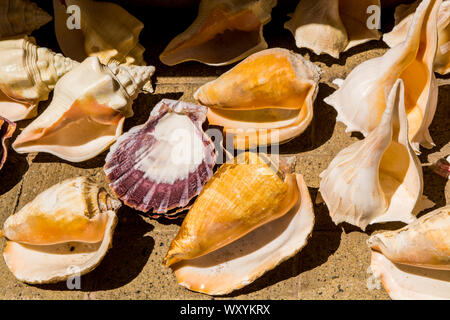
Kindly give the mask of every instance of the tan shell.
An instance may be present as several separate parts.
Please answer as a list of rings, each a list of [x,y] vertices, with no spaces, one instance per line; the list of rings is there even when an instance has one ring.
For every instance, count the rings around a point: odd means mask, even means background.
[[[52,18],[49,14],[40,8],[34,3],[27,0],[2,0],[0,4],[0,39],[23,34],[29,35],[33,31],[50,22]]]
[[[68,161],[77,162],[88,160],[96,156],[105,150],[121,135],[125,118],[133,116],[132,103],[154,72],[154,66],[118,66],[114,65],[106,66],[102,65],[96,57],[89,57],[85,61],[61,78],[57,84],[52,102],[42,114],[20,133],[13,145],[14,150],[19,153],[40,152],[48,152]]]
[[[160,60],[165,64],[170,66],[187,61],[192,60],[215,66],[226,65],[240,60],[256,52],[267,48],[268,46],[263,36],[263,26],[271,20],[271,11],[278,1],[274,0],[202,0],[199,7],[198,17],[190,27],[171,41],[160,56]]]
[[[59,0],[53,0],[55,12],[55,29],[58,42],[64,54],[80,62],[88,56],[96,56],[105,65],[112,63],[131,65],[145,65],[143,54],[145,50],[143,46],[139,44],[139,35],[145,25],[117,4],[106,2],[87,0],[65,0],[65,5]],[[66,11],[69,6],[77,6],[80,11],[80,29],[68,29],[66,23],[70,16]]]
[[[434,59],[437,47],[437,15],[441,0],[423,0],[414,15],[412,24],[405,41],[387,51],[383,56],[368,60],[354,68],[336,91],[324,100],[338,111],[337,120],[343,122],[347,127],[347,131],[360,131],[366,137],[379,123],[386,106],[386,93],[390,91],[398,79],[402,79],[405,86],[405,101],[409,132],[409,138],[415,151],[419,153],[419,145],[429,148],[434,145],[428,129],[433,119],[437,104],[438,85],[433,70]]]
[[[438,47],[434,64],[434,71],[442,74],[446,74],[450,72],[450,1],[443,1],[439,9],[438,18]],[[394,47],[406,39],[408,30],[409,29],[413,19],[414,13],[421,1],[417,1],[410,5],[402,5],[397,7],[395,13],[395,19],[396,25],[392,31],[383,35],[383,41],[387,43],[390,47]]]
[[[120,206],[120,202],[110,198],[108,194],[85,177],[81,177],[63,181],[40,194],[17,213],[6,220],[2,233],[8,240],[4,253],[5,262],[15,277],[21,281],[29,283],[51,283],[64,280],[72,276],[84,274],[94,269],[100,262],[111,245],[113,232],[117,221],[116,211]]]
[[[3,166],[6,160],[7,156],[7,148],[5,144],[5,140],[11,137],[15,131],[16,125],[15,123],[11,122],[4,118],[3,119],[0,115],[0,171]]]
[[[300,135],[308,126],[312,120],[313,114],[313,104],[317,93],[321,70],[316,66],[299,55],[286,49],[274,48],[261,51],[252,55],[218,78],[200,87],[194,95],[195,99],[209,108],[208,119],[211,124],[224,127],[224,132],[234,138],[234,144],[237,149],[251,148],[257,145],[267,145],[286,142]]]
[[[57,81],[79,63],[47,49],[36,46],[34,38],[25,37],[0,41],[0,115],[12,121],[18,121],[24,119],[35,117],[37,114],[37,106],[40,101],[47,100],[49,94],[53,89]]]
[[[381,33],[376,29],[369,28],[367,23],[370,16],[366,10],[371,6],[376,6],[380,8],[380,0],[301,0],[292,16],[292,19],[285,24],[285,28],[291,31],[295,38],[297,47],[301,48],[304,47],[311,49],[315,54],[328,54],[335,58],[339,58],[339,54],[357,45],[373,40],[377,40],[381,37]]]

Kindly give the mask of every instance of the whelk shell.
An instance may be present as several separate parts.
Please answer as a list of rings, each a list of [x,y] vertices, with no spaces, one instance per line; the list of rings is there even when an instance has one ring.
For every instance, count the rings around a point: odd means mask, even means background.
[[[12,121],[17,121],[37,116],[37,106],[40,102],[48,99],[49,94],[53,89],[57,81],[79,63],[53,52],[46,48],[37,47],[34,38],[25,37],[0,41],[0,115]]]
[[[220,167],[199,196],[187,215],[163,262],[172,268],[180,284],[192,290],[212,295],[223,295],[247,285],[295,254],[305,246],[314,226],[314,214],[311,200],[306,186],[300,174],[286,174],[283,180],[280,175],[266,159],[252,153],[246,153]]]
[[[357,45],[373,40],[377,40],[381,37],[381,33],[375,28],[368,28],[368,22],[370,15],[366,12],[370,6],[376,6],[380,9],[380,0],[301,0],[292,16],[292,19],[285,24],[285,28],[291,31],[295,38],[297,47],[301,48],[304,47],[311,49],[314,53],[319,55],[325,53],[330,55],[335,58],[339,58],[339,54]]]
[[[371,269],[374,275],[381,280],[386,290],[393,299],[450,299],[450,205],[435,210],[421,217],[409,225],[396,231],[389,231],[373,235],[368,241],[368,245],[372,250]]]
[[[434,116],[437,104],[438,85],[433,70],[433,66],[437,45],[437,15],[441,0],[423,0],[419,6],[413,17],[413,21],[406,40],[386,52],[383,56],[365,61],[353,69],[337,91],[323,101],[334,107],[338,113],[337,120],[343,122],[347,127],[347,131],[360,131],[365,137],[378,125],[386,105],[386,92],[390,92],[397,79],[403,79],[405,87],[405,100],[409,131],[409,138],[415,151],[419,153],[419,144],[428,148],[434,146],[428,130]]]
[[[29,35],[33,31],[37,29],[51,21],[52,17],[34,3],[27,0],[2,0],[0,3],[0,39],[23,34]]]
[[[379,124],[364,140],[355,143],[339,152],[325,171],[321,173],[320,192],[329,210],[331,218],[335,224],[346,222],[358,226],[364,230],[369,224],[393,221],[401,221],[407,223],[414,221],[417,212],[413,212],[422,194],[423,188],[422,171],[419,159],[413,151],[408,140],[408,125],[405,112],[404,97],[404,86],[402,80],[398,80],[390,93],[387,106]]]
[[[68,161],[77,162],[88,160],[96,156],[105,150],[122,134],[124,119],[133,115],[132,104],[144,85],[149,82],[150,78],[154,71],[154,67],[138,66],[130,66],[102,65],[96,57],[90,57],[61,78],[56,85],[53,99],[51,103],[43,113],[20,133],[12,147],[19,153],[40,152],[48,152]]]
[[[253,53],[267,48],[268,46],[263,36],[263,26],[271,21],[271,11],[278,1],[274,0],[202,0],[199,7],[198,17],[190,27],[171,41],[160,56],[160,60],[164,63],[171,66],[186,61],[192,60],[215,66],[230,64],[244,58]]]
[[[312,121],[313,113],[313,104],[317,94],[319,80],[321,72],[319,68],[299,55],[286,49],[272,48],[253,54],[217,79],[202,86],[195,92],[194,97],[201,104],[209,107],[208,118],[210,124],[222,126],[226,134],[233,136],[235,148],[240,149],[252,148],[257,145],[267,145],[287,142],[301,134]]]
[[[111,245],[113,232],[117,221],[116,212],[120,206],[120,202],[111,198],[106,191],[87,178],[81,177],[67,180],[55,185],[43,192],[19,211],[6,220],[2,234],[8,239],[4,254],[5,263],[18,280],[29,283],[51,283],[65,280],[71,276],[84,274],[92,270],[99,264]]]
[[[0,116],[0,171],[3,166],[6,160],[7,156],[7,148],[5,144],[6,139],[11,138],[16,128],[16,124]]]
[[[211,140],[203,131],[201,126],[206,119],[206,108],[198,105],[163,98],[153,109],[148,120],[145,124],[135,127],[119,138],[117,142],[111,148],[106,160],[105,171],[110,187],[125,204],[140,211],[167,214],[169,210],[185,207],[193,197],[199,194],[203,187],[212,175],[213,170],[216,160],[214,145]]]
[[[438,47],[434,64],[434,71],[442,74],[446,74],[450,72],[450,1],[443,1],[439,9],[437,25],[438,31]],[[383,41],[387,43],[390,47],[394,47],[405,39],[409,28],[412,22],[414,13],[420,2],[420,0],[410,5],[402,5],[396,8],[395,17],[396,25],[392,31],[383,35]]]
[[[145,64],[143,54],[145,50],[143,46],[139,44],[139,35],[145,25],[117,4],[113,3],[88,0],[65,0],[63,4],[60,0],[53,0],[53,4],[55,12],[55,29],[58,42],[64,54],[72,58],[81,62],[88,56],[96,56],[103,64],[107,65],[111,63],[131,65],[141,65]],[[76,6],[80,12],[80,28],[68,29],[67,22],[70,16],[66,11],[71,6]]]

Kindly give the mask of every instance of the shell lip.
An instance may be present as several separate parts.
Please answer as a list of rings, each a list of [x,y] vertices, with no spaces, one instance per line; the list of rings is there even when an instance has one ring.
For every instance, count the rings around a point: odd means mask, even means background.
[[[6,139],[11,138],[16,128],[16,123],[12,122],[7,119],[0,116],[0,144],[1,142],[0,149],[0,169],[1,169],[6,161],[7,156]]]

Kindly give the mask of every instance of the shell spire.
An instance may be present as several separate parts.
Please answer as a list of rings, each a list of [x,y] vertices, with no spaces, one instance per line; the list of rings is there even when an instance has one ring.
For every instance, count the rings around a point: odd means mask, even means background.
[[[150,77],[155,73],[155,67],[151,66],[120,65],[114,64],[107,65],[116,77],[126,90],[129,95],[134,99],[141,91],[152,93],[153,91]]]

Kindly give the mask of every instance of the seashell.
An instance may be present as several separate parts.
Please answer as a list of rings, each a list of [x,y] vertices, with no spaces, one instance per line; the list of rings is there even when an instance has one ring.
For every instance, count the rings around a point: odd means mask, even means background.
[[[213,295],[222,295],[244,287],[298,252],[305,246],[314,226],[314,211],[307,187],[301,175],[285,174],[284,180],[264,158],[253,153],[244,153],[232,161],[221,166],[205,187],[186,217],[163,262],[173,269],[180,285],[184,286],[191,290]]]
[[[441,1],[429,0],[422,1],[415,14],[406,40],[388,51],[383,56],[365,61],[353,69],[337,91],[328,97],[324,101],[334,107],[338,113],[337,120],[343,122],[347,127],[347,131],[361,131],[365,137],[378,125],[386,105],[385,98],[385,93],[390,92],[394,84],[399,78],[404,81],[405,89],[405,99],[409,130],[409,138],[415,151],[419,153],[419,145],[429,148],[434,145],[428,130],[434,116],[437,104],[438,85],[432,69],[437,45],[437,30],[436,26],[437,14]]]
[[[208,65],[217,66],[226,65],[243,59],[251,54],[267,48],[268,46],[263,36],[263,26],[271,21],[271,10],[276,4],[277,0],[201,0],[198,16],[190,27],[171,41],[160,56],[160,60],[165,64],[170,66],[190,60],[198,61]]]
[[[5,144],[5,140],[11,137],[12,137],[16,127],[16,124],[0,116],[0,171],[3,166],[6,160],[7,156],[7,148]]]
[[[305,130],[312,120],[313,114],[313,104],[317,94],[321,69],[299,55],[285,49],[274,48],[255,53],[215,80],[204,85],[197,90],[193,97],[200,103],[210,108],[208,112],[208,119],[210,124],[222,126],[225,133],[233,137],[235,147],[239,149],[251,148],[257,145],[266,145],[286,142],[298,136]]]
[[[139,35],[145,25],[117,4],[108,2],[100,2],[89,0],[64,0],[65,4],[58,0],[53,0],[55,15],[55,29],[58,42],[64,54],[72,58],[81,62],[88,56],[96,56],[103,64],[107,65],[111,63],[131,65],[145,65],[143,54],[145,50],[143,46],[138,43],[139,39]],[[68,19],[72,16],[66,10],[72,6],[78,6],[80,15],[79,24],[79,28],[67,28]]]
[[[380,233],[369,238],[368,243],[372,250],[371,269],[374,275],[381,280],[386,290],[393,299],[450,299],[450,205],[436,210],[421,217],[411,224],[399,230]]]
[[[405,110],[404,86],[401,78],[395,84],[388,98],[388,103],[378,126],[363,140],[355,143],[339,152],[325,171],[321,173],[320,192],[329,210],[331,218],[335,224],[346,222],[358,226],[364,230],[369,224],[393,221],[401,221],[407,223],[413,222],[417,213],[413,211],[422,194],[423,188],[422,171],[419,159],[413,151],[408,140],[408,125]]]
[[[100,188],[87,178],[83,177],[78,177],[61,182],[43,192],[19,211],[6,220],[2,233],[8,240],[3,254],[6,264],[15,277],[21,281],[29,283],[52,283],[65,280],[70,277],[76,275],[80,276],[92,270],[99,264],[111,245],[113,232],[117,221],[116,212],[120,206],[120,202],[111,198],[104,189]]]
[[[2,39],[18,35],[25,34],[29,35],[35,30],[46,24],[52,20],[52,17],[46,12],[40,8],[34,3],[27,0],[2,0],[0,4],[0,39]]]
[[[96,57],[90,57],[61,78],[56,85],[53,99],[51,103],[41,115],[22,131],[13,144],[14,150],[19,153],[40,152],[47,152],[66,160],[74,162],[84,161],[93,158],[105,150],[121,135],[125,118],[133,116],[132,103],[142,88],[149,80],[154,71],[154,67],[102,65]]]
[[[381,4],[382,8],[391,8],[397,6],[401,4],[410,3],[414,2],[416,0],[381,0]]]
[[[4,117],[12,121],[17,121],[37,116],[37,106],[40,101],[48,100],[48,96],[55,86],[56,82],[65,74],[71,70],[78,63],[66,58],[60,54],[55,53],[46,48],[36,46],[34,38],[25,37],[14,39],[4,40],[0,41],[0,116]]]
[[[311,49],[314,53],[318,55],[326,53],[335,58],[339,58],[340,53],[348,50],[353,47],[372,40],[377,40],[381,37],[381,33],[375,28],[370,28],[368,24],[371,15],[368,11],[369,6],[376,6],[380,9],[380,0],[301,0],[292,16],[291,14],[292,19],[285,23],[285,28],[291,31],[295,38],[297,47],[301,48],[304,47]]]
[[[143,212],[153,211],[153,213],[166,214],[172,209],[185,207],[193,197],[199,194],[203,187],[212,175],[213,170],[216,160],[214,145],[211,140],[202,130],[202,124],[206,119],[206,108],[198,105],[163,98],[153,109],[148,120],[145,124],[135,127],[119,138],[117,142],[111,148],[106,158],[106,163],[104,168],[110,187],[123,202],[129,206]]]
[[[450,72],[450,1],[443,1],[439,9],[437,26],[438,30],[438,47],[434,64],[434,71],[442,74],[446,74]],[[407,36],[407,32],[411,25],[415,11],[421,1],[418,1],[410,5],[402,5],[396,8],[395,15],[395,26],[392,31],[383,35],[383,41],[387,43],[391,47],[393,47],[404,41]]]

